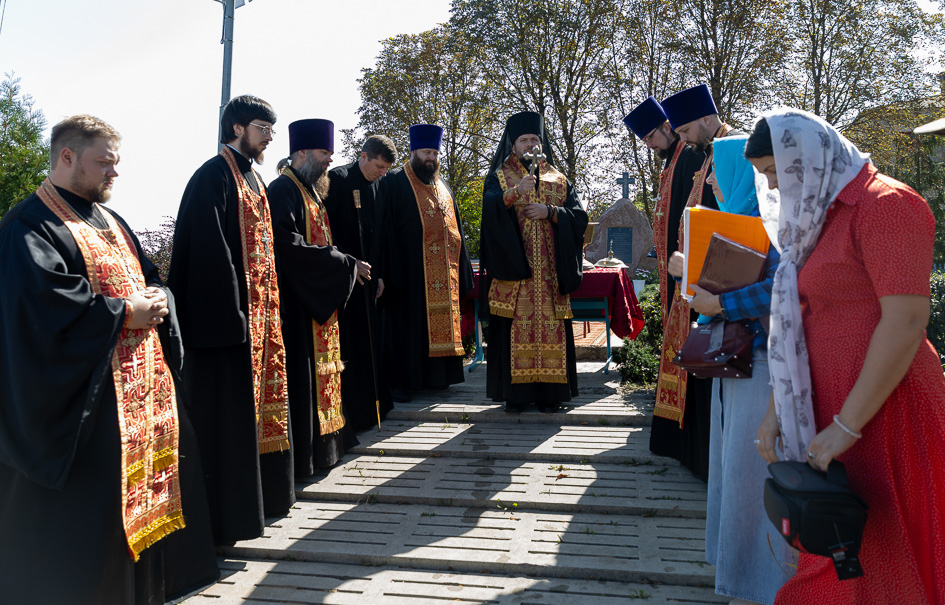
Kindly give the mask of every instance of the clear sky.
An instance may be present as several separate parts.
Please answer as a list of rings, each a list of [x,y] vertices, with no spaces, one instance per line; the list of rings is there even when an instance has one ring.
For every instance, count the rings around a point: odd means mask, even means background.
[[[22,92],[31,95],[51,126],[68,115],[90,112],[117,128],[123,136],[119,174],[109,204],[137,230],[157,227],[165,215],[175,216],[184,187],[195,169],[216,152],[223,58],[222,5],[214,0],[0,0],[6,7],[0,35],[0,71],[21,77]],[[251,93],[271,102],[278,115],[277,134],[259,171],[267,182],[275,178],[276,161],[288,154],[287,124],[297,119],[313,117],[332,119],[336,129],[336,149],[341,147],[340,129],[354,127],[360,99],[357,82],[363,68],[372,67],[383,40],[401,34],[423,32],[449,19],[449,0],[358,0],[351,2],[324,0],[254,0],[236,11],[231,95]],[[334,166],[344,159],[336,153]]]

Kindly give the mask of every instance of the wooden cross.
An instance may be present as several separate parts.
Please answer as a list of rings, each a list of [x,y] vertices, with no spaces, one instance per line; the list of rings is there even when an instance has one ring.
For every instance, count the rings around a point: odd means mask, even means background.
[[[623,188],[622,193],[623,198],[629,199],[629,186],[635,184],[635,177],[630,177],[628,172],[624,171],[622,174],[622,178],[617,179],[617,184],[621,184]]]

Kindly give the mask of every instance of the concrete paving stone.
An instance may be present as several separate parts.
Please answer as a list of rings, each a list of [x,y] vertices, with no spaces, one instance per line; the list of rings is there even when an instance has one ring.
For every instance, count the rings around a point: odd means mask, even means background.
[[[440,398],[415,398],[411,403],[396,403],[395,408],[388,415],[384,422],[403,420],[423,421],[495,423],[534,423],[563,425],[580,424],[584,422],[597,423],[603,421],[611,425],[649,426],[651,422],[652,397],[628,395],[613,392],[605,396],[590,394],[580,396],[565,404],[555,413],[541,413],[532,407],[517,416],[505,413],[503,404],[482,399],[451,397],[448,403]]]
[[[408,456],[436,456],[502,458],[518,460],[539,460],[567,462],[588,461],[605,461],[614,463],[651,461],[669,466],[678,464],[667,458],[655,456],[648,450],[648,428],[595,424],[571,425],[471,423],[395,421],[384,423],[381,430],[376,429],[360,434],[361,445],[349,451],[353,454],[376,455],[382,452]]]
[[[669,517],[629,517],[582,512],[560,513],[523,511],[512,502],[501,502],[492,510],[443,506],[334,503],[300,501],[285,518],[271,519],[262,538],[242,542],[222,550],[226,556],[238,558],[262,558],[372,565],[382,564],[448,571],[476,572],[484,569],[492,573],[631,582],[653,582],[692,586],[713,585],[715,568],[704,562],[704,520]]]
[[[567,465],[504,459],[484,459],[426,458],[384,455],[347,457],[326,475],[308,484],[297,483],[298,497],[311,500],[356,501],[371,497],[381,502],[427,504],[449,501],[455,506],[494,508],[497,501],[514,501],[527,510],[564,511],[576,510],[615,514],[649,514],[705,518],[706,487],[686,470],[673,461],[671,465],[646,464],[636,465],[571,463]]]
[[[316,565],[291,561],[253,560],[231,558],[220,561],[223,577],[221,581],[201,594],[186,601],[187,605],[260,603],[364,605],[437,605],[447,602],[474,604],[492,603],[502,605],[574,605],[578,603],[590,603],[594,605],[625,605],[631,601],[650,605],[691,604],[726,604],[729,599],[715,595],[712,588],[552,578],[519,577],[482,573],[455,573],[438,570],[414,570],[386,566],[376,568],[358,565],[324,563]]]

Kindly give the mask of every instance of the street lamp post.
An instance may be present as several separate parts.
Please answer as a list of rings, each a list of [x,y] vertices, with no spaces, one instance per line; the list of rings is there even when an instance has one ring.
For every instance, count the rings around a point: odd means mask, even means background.
[[[219,119],[221,123],[218,130],[218,150],[222,145],[222,117],[223,109],[230,99],[234,25],[234,17],[235,9],[242,7],[248,0],[215,0],[223,5],[224,14],[223,19],[223,33],[221,42],[224,46],[221,103],[219,110]]]

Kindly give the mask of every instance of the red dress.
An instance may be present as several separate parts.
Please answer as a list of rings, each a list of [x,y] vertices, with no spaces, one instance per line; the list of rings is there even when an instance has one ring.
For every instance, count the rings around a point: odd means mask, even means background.
[[[924,339],[906,375],[871,421],[862,430],[863,437],[838,459],[845,464],[852,486],[870,505],[860,556],[864,577],[839,582],[830,559],[801,554],[796,576],[777,593],[776,605],[885,604],[933,605],[945,603],[945,376],[934,348]],[[830,424],[856,381],[881,312],[878,298],[889,295],[929,295],[935,224],[927,203],[909,187],[878,173],[869,163],[830,207],[820,239],[799,275],[798,284],[810,359],[814,410],[818,432]]]

